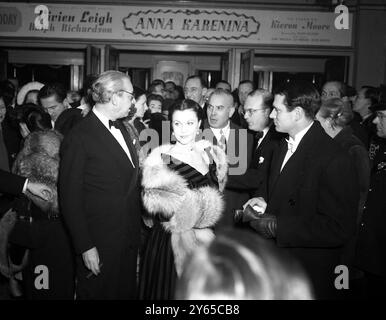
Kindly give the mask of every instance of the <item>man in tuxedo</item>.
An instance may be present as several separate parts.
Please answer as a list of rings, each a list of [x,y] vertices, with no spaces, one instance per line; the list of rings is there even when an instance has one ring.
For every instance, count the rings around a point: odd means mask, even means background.
[[[250,131],[254,133],[254,140],[252,158],[251,164],[245,174],[241,175],[233,175],[228,177],[228,187],[233,186],[240,188],[244,188],[249,191],[251,196],[259,196],[266,197],[267,189],[267,178],[274,150],[277,148],[282,138],[287,135],[277,132],[272,120],[269,116],[272,110],[273,96],[269,91],[262,89],[258,89],[249,93],[245,101],[243,113],[242,113]]]
[[[48,84],[41,88],[38,95],[38,99],[41,105],[49,114],[51,118],[52,127],[58,131],[65,136],[83,117],[80,109],[76,108],[70,108],[66,105],[64,101],[67,95],[66,91],[62,85],[57,83],[52,84]]]
[[[262,213],[249,223],[260,235],[268,239],[274,239],[276,245],[293,254],[306,270],[314,287],[316,298],[336,298],[340,296],[334,284],[336,278],[335,269],[340,263],[341,250],[354,232],[359,193],[353,164],[348,156],[324,131],[318,122],[313,120],[320,103],[319,94],[312,84],[305,82],[291,82],[278,90],[275,95],[271,115],[277,131],[289,134],[288,140],[283,139],[279,148],[274,152],[269,177],[267,198],[254,198],[246,203]]]
[[[132,299],[136,297],[136,272],[137,254],[140,238],[140,199],[138,183],[138,173],[139,167],[137,155],[129,135],[119,119],[127,117],[135,101],[133,94],[133,87],[129,77],[119,71],[107,71],[100,74],[92,86],[92,95],[96,104],[87,117],[71,130],[64,140],[62,146],[59,180],[60,201],[62,212],[69,229],[77,256],[77,299]]]
[[[233,175],[244,175],[250,164],[253,140],[252,134],[247,133],[247,129],[243,129],[231,122],[230,119],[235,110],[233,96],[229,91],[221,89],[216,89],[210,97],[207,109],[207,114],[208,120],[204,122],[203,137],[208,140],[224,149],[227,155],[229,167],[229,177]],[[219,226],[228,226],[233,225],[233,209],[240,209],[245,202],[249,197],[248,191],[244,188],[240,188],[236,182],[231,185],[227,186],[224,193],[226,205],[224,214],[222,219],[219,223]]]

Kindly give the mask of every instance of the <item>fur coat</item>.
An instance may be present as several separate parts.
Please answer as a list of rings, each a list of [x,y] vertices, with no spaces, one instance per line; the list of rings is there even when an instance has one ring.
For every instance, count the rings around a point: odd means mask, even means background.
[[[62,135],[56,131],[52,130],[48,130],[46,131],[39,131],[33,132],[27,136],[22,149],[18,155],[13,166],[13,172],[19,175],[26,177],[33,182],[39,182],[45,184],[50,189],[49,201],[45,201],[29,193],[26,194],[38,207],[49,214],[58,215],[58,205],[57,186],[59,166],[59,154],[60,144],[62,140]]]
[[[61,134],[52,130],[46,131],[37,131],[30,134],[26,138],[22,149],[19,153],[14,163],[12,171],[16,174],[26,177],[33,182],[39,182],[45,184],[49,190],[49,200],[45,201],[35,196],[28,192],[26,194],[38,207],[49,215],[58,215],[58,209],[57,184],[59,164],[59,149],[62,138]],[[15,212],[9,210],[0,220],[0,273],[7,277],[20,271],[26,263],[26,255],[24,256],[22,264],[19,266],[14,265],[10,260],[8,256],[8,241],[9,235],[15,225],[17,217]]]
[[[210,241],[214,236],[212,228],[219,219],[224,209],[224,201],[221,193],[225,187],[228,167],[225,153],[222,149],[205,140],[201,140],[195,145],[198,150],[205,152],[205,149],[209,151],[216,165],[216,172],[219,185],[219,189],[209,186],[205,186],[194,189],[189,189],[188,182],[179,173],[168,168],[161,156],[162,153],[168,153],[172,145],[162,145],[152,151],[150,155],[146,158],[143,165],[142,180],[142,197],[144,206],[149,214],[154,216],[158,214],[167,221],[160,222],[165,230],[171,234],[171,241],[177,274],[180,275],[182,271],[182,266],[187,256],[199,245]]]

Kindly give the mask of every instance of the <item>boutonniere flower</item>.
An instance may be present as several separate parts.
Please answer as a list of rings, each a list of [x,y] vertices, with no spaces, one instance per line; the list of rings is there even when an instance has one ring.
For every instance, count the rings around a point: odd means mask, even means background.
[[[380,162],[377,166],[377,170],[382,170],[386,169],[386,162]]]
[[[263,163],[264,162],[264,158],[263,157],[259,157],[259,164]]]

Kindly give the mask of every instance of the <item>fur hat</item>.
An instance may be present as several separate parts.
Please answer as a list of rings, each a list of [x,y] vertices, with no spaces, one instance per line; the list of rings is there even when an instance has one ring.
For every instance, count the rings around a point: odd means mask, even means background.
[[[17,103],[18,105],[22,105],[28,92],[35,90],[39,90],[38,91],[45,85],[39,82],[30,82],[26,84],[19,90],[19,91],[17,95]]]

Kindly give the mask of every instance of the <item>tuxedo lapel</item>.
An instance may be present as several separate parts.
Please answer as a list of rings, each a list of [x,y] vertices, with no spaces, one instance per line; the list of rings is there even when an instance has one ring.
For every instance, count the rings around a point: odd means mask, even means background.
[[[96,134],[101,141],[101,150],[105,150],[105,152],[111,155],[117,162],[120,166],[126,170],[134,169],[133,168],[127,155],[118,142],[114,137],[98,118],[97,118],[93,112],[90,112],[90,117],[95,129]]]
[[[129,188],[129,193],[132,189],[132,188],[136,186],[137,182],[138,175],[139,169],[139,162],[137,154],[134,146],[131,140],[131,138],[128,132],[125,127],[121,121],[119,121],[120,129],[121,132],[127,145],[133,162],[135,167],[135,173],[131,180]]]

